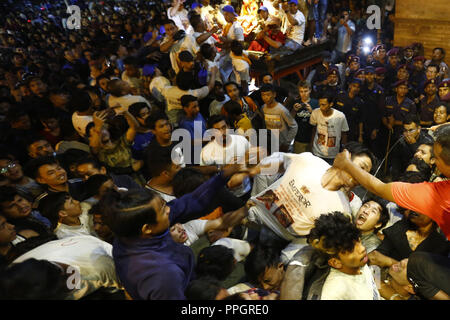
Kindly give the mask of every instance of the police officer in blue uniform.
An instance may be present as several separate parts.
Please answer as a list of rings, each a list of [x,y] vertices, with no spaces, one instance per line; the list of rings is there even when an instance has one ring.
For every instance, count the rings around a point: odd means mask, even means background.
[[[362,113],[363,103],[359,95],[360,90],[362,83],[360,79],[354,78],[349,82],[349,87],[348,91],[341,90],[336,97],[334,107],[345,114],[346,118],[349,128],[348,137],[348,141],[354,141],[363,142],[363,120]]]
[[[380,137],[379,133],[382,122],[382,116],[384,108],[385,98],[384,90],[375,80],[375,68],[369,66],[365,68],[365,82],[361,90],[360,95],[363,100],[363,106],[362,110],[363,118],[363,138],[364,142],[375,154],[379,158],[384,157],[384,151],[380,142]]]

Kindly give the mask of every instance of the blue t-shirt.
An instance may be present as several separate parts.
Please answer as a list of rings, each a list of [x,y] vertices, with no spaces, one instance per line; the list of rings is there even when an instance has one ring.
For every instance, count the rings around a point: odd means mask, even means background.
[[[132,155],[134,159],[138,160],[142,160],[143,158],[144,153],[144,149],[148,146],[153,139],[154,138],[154,134],[150,132],[146,132],[148,133],[137,133],[132,146]]]
[[[186,118],[186,117],[181,120],[179,126],[181,128],[183,128],[189,131],[191,136],[191,139],[194,139],[194,123],[196,122],[200,122],[201,126],[201,136],[203,136],[203,135],[206,130],[206,122],[200,113],[198,113],[198,114],[194,119]]]

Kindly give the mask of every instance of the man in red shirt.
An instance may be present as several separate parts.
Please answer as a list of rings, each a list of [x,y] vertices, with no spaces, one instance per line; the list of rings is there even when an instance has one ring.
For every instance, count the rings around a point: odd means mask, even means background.
[[[427,182],[414,184],[398,182],[384,183],[378,179],[353,164],[350,159],[350,154],[346,149],[335,157],[334,166],[346,171],[365,188],[371,192],[390,201],[395,202],[400,206],[428,216],[436,222],[450,241],[450,180],[431,183]],[[436,160],[436,165],[440,172],[448,178],[450,178],[450,125],[443,125],[436,130],[436,140],[434,144],[434,152]]]
[[[280,48],[285,44],[286,40],[286,35],[283,34],[280,29],[280,19],[275,17],[270,17],[266,23],[265,28],[256,36],[256,40],[252,41],[248,49],[249,50],[265,52],[270,52],[275,51]]]

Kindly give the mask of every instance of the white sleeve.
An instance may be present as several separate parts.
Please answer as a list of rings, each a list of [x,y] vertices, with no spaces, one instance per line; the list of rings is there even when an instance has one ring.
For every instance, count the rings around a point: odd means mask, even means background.
[[[351,20],[349,24],[348,24],[351,30],[355,32],[356,28],[355,29],[355,25]]]
[[[205,227],[208,221],[208,220],[195,219],[183,224],[183,226],[188,234],[190,232],[194,234],[198,237],[202,236],[205,232]]]
[[[210,157],[209,153],[210,149],[209,146],[209,142],[204,148],[203,146],[200,156],[200,165],[203,166],[209,165],[213,165],[215,164],[213,160],[209,159]]]
[[[244,41],[244,35],[242,27],[239,26],[234,29],[234,36],[235,40],[242,41]]]
[[[313,112],[316,110],[312,110],[314,111],[312,112],[310,117],[310,121],[309,121],[312,126],[317,126],[317,118],[316,120],[317,115],[316,117],[317,112]]]
[[[233,59],[232,61],[233,65],[236,70],[236,71],[243,72],[247,71],[248,73],[249,67],[248,63],[240,59]]]
[[[344,114],[343,116],[342,128],[341,131],[344,132],[348,132],[349,130],[349,128],[347,120]]]
[[[198,89],[192,90],[192,94],[198,98],[199,100],[204,98],[208,96],[209,92],[209,87],[207,86],[205,86]]]

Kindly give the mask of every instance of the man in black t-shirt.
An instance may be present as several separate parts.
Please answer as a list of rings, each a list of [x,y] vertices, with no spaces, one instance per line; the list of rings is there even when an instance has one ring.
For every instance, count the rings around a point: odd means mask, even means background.
[[[311,86],[309,82],[305,81],[300,81],[298,85],[299,98],[295,100],[289,108],[291,114],[294,118],[298,126],[298,130],[295,138],[294,147],[294,153],[310,152],[310,144],[313,125],[312,127],[309,122],[312,110],[318,108],[318,101],[310,97],[311,90]]]

